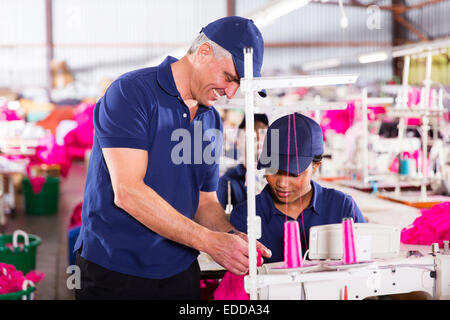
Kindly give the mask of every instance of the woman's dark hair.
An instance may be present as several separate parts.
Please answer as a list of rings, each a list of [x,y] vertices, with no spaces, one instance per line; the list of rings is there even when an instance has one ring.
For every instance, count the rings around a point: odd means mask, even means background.
[[[315,155],[312,160],[313,163],[318,163],[322,161],[322,155]]]

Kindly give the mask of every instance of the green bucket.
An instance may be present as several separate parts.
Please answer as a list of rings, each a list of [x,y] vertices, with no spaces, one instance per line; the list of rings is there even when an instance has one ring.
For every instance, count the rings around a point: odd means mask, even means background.
[[[24,281],[24,288],[23,290],[5,294],[0,294],[0,300],[33,300],[34,298],[34,292],[36,289],[34,285],[31,281]]]
[[[28,214],[33,215],[48,215],[57,213],[58,209],[59,197],[59,193],[60,181],[58,177],[47,177],[45,182],[40,193],[34,194],[30,181],[26,176],[22,181],[23,188],[24,192],[25,202],[25,210]]]
[[[36,254],[38,245],[41,243],[41,239],[35,235],[28,234],[21,230],[17,230],[11,235],[0,235],[0,262],[13,265],[19,270],[26,274],[31,270],[36,269]],[[13,243],[13,249],[6,247],[8,243]],[[24,244],[23,249],[17,244],[22,243]]]

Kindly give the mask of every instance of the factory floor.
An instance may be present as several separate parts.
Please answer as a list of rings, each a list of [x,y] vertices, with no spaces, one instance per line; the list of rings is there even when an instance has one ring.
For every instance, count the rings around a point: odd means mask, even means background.
[[[16,203],[16,212],[8,217],[8,222],[6,233],[11,233],[16,230],[20,229],[40,237],[42,242],[37,251],[36,262],[36,270],[46,273],[44,279],[37,286],[37,300],[74,300],[74,291],[67,288],[67,280],[70,275],[66,271],[69,264],[67,231],[72,213],[77,204],[82,201],[86,174],[86,167],[84,162],[74,162],[66,178],[61,178],[59,202],[59,208],[57,214],[42,216],[34,216],[24,213],[23,194],[18,197]],[[394,225],[402,228],[410,224],[419,214],[419,209],[380,199],[370,194],[339,186],[339,189],[353,196],[368,222]],[[323,186],[332,187],[338,187],[323,181],[319,181]],[[408,299],[418,299],[415,297],[408,297]],[[419,299],[423,299],[422,295]]]
[[[29,215],[24,212],[24,206],[23,195],[19,196],[16,201],[16,210],[14,214],[8,215],[8,224],[6,233],[11,233],[18,229],[24,230],[25,232],[39,236],[42,241],[37,250],[36,261],[36,270],[45,273],[45,277],[41,282],[37,284],[37,299],[42,300],[70,300],[74,299],[74,291],[68,289],[66,283],[70,275],[65,272],[69,264],[67,230],[73,210],[78,203],[82,201],[85,181],[86,168],[83,162],[73,162],[72,166],[66,178],[61,178],[58,210],[57,214],[42,216],[35,216]]]

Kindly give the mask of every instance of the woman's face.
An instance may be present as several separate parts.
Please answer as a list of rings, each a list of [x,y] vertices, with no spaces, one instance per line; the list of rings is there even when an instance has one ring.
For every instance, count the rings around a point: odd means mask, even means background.
[[[274,202],[280,204],[300,204],[301,197],[307,194],[311,189],[311,178],[321,164],[319,163],[311,163],[305,171],[298,175],[292,174],[288,174],[284,170],[279,170],[275,173],[266,173],[266,178],[269,185]]]

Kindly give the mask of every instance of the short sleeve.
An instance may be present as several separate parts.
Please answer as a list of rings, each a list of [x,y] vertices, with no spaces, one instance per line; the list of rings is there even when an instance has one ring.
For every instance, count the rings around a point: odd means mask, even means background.
[[[238,230],[244,233],[247,233],[247,201],[244,201],[233,209],[230,216],[230,223]]]
[[[213,111],[214,117],[209,121],[213,122],[207,127],[211,128],[204,132],[204,136],[203,140],[206,144],[210,154],[209,153],[208,162],[212,160],[212,163],[205,165],[206,169],[201,188],[201,191],[208,192],[218,191],[217,190],[219,179],[219,165],[222,146],[223,138],[223,129],[219,113],[214,109]],[[204,145],[203,152],[207,151],[206,150]]]
[[[130,79],[119,79],[114,82],[110,86],[103,97],[98,101],[94,115],[94,119],[95,133],[102,148],[131,148],[148,150],[150,142],[148,115],[150,106],[146,101],[144,94]]]
[[[216,194],[219,202],[225,210],[226,207],[228,196],[227,180],[223,176],[219,178],[219,180]]]
[[[206,192],[212,192],[217,190],[218,183],[219,179],[219,165],[216,163],[213,164],[208,166],[207,171],[205,175],[201,189],[201,191]]]
[[[345,200],[348,211],[347,216],[352,217],[354,218],[354,222],[360,223],[364,223],[366,222],[359,208],[354,200],[351,196],[347,195]]]

